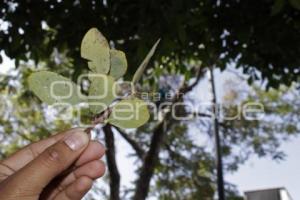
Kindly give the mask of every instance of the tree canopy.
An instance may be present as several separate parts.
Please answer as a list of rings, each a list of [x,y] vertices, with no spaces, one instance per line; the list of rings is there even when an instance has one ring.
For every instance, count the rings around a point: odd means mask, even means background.
[[[75,77],[86,67],[79,55],[79,45],[82,37],[89,28],[97,26],[109,39],[116,48],[127,52],[129,60],[129,71],[134,72],[137,66],[149,48],[158,38],[162,38],[162,40],[157,57],[167,56],[176,61],[180,71],[185,71],[184,61],[190,59],[197,59],[202,61],[205,67],[215,65],[224,69],[227,64],[235,62],[249,74],[251,80],[259,78],[258,70],[263,78],[267,79],[270,86],[278,87],[278,79],[287,84],[297,79],[299,72],[299,56],[300,52],[299,43],[299,4],[297,0],[291,0],[287,2],[283,0],[266,0],[255,2],[250,0],[240,1],[177,0],[177,1],[166,0],[153,1],[149,0],[141,2],[136,0],[132,1],[123,0],[119,1],[58,1],[54,0],[44,1],[23,1],[5,0],[0,3],[1,8],[0,18],[9,25],[7,30],[0,30],[0,47],[10,57],[16,59],[16,64],[21,60],[33,59],[36,61],[43,60],[50,63],[54,50],[64,54],[71,59],[75,69]]]
[[[249,84],[256,80],[277,89],[266,91],[264,84],[245,85],[241,90],[241,80],[223,86],[227,93],[221,103],[235,103],[243,105],[250,101],[260,101],[266,108],[266,120],[250,122],[243,118],[234,121],[219,121],[222,143],[225,171],[234,171],[253,154],[270,157],[281,160],[285,154],[278,149],[281,142],[300,132],[296,124],[299,119],[299,109],[296,84],[300,71],[300,18],[299,14],[300,6],[298,0],[263,0],[259,1],[247,0],[222,1],[198,0],[145,0],[93,1],[31,0],[18,1],[12,0],[2,0],[0,4],[0,47],[10,59],[15,59],[16,68],[13,74],[1,76],[0,93],[6,98],[2,103],[1,123],[2,147],[0,152],[3,158],[24,144],[49,136],[52,132],[81,124],[75,117],[66,122],[49,118],[48,108],[29,92],[27,79],[30,74],[38,69],[47,69],[76,80],[79,75],[88,72],[88,66],[80,54],[80,45],[83,35],[92,27],[98,28],[107,38],[111,47],[125,52],[128,60],[128,75],[126,79],[131,79],[139,64],[157,39],[162,38],[151,66],[143,76],[139,89],[148,92],[159,92],[164,98],[156,102],[157,106],[167,101],[172,106],[176,103],[191,102],[197,105],[201,103],[199,99],[190,96],[202,80],[207,78],[207,69],[211,68],[225,70],[230,65],[241,68]],[[128,132],[109,125],[95,130],[97,137],[103,139],[108,149],[106,155],[109,174],[110,190],[107,199],[115,200],[131,198],[135,200],[143,200],[150,196],[163,200],[188,199],[212,199],[215,193],[216,168],[212,151],[195,138],[206,137],[212,140],[212,115],[204,112],[188,121],[174,119],[169,111],[165,113],[163,120],[154,119],[152,110],[150,122],[144,126]],[[116,160],[115,137],[118,133],[132,148],[134,152],[133,158],[137,164],[134,169],[137,175],[136,182],[122,190],[120,184],[121,175]],[[240,199],[235,189],[230,183],[226,183],[226,194],[229,199]],[[183,116],[193,114],[185,106],[176,107],[176,113]],[[240,112],[230,106],[223,111],[228,115]],[[80,120],[89,121],[88,113],[82,112]],[[66,110],[59,110],[55,115],[66,114]],[[165,90],[171,91],[171,97],[166,98]],[[79,117],[78,113],[74,111],[73,115]]]

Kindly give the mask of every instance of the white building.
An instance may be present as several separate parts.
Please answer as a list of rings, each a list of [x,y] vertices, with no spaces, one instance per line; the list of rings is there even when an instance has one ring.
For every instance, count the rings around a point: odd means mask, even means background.
[[[293,200],[286,189],[283,187],[281,188],[275,188],[259,190],[249,191],[245,192],[245,194],[246,200]]]

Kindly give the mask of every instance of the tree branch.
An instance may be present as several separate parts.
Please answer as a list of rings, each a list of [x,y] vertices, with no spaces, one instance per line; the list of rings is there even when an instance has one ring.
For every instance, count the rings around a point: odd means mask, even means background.
[[[179,94],[185,94],[189,92],[198,84],[200,80],[203,76],[203,75],[206,70],[205,68],[202,68],[200,66],[197,72],[196,79],[191,85],[183,87],[180,89],[179,90]]]
[[[165,119],[158,124],[154,130],[152,136],[149,150],[146,155],[142,166],[140,172],[139,178],[136,183],[136,188],[133,200],[145,200],[148,195],[150,183],[152,177],[159,158],[159,152],[164,140],[164,138],[167,134],[167,130],[169,129],[171,125],[170,120],[172,120],[171,112],[170,111],[165,114]],[[198,83],[203,75],[204,70],[201,68],[199,68],[196,78],[195,82],[188,86],[185,85],[180,88],[177,93],[172,100],[172,105],[182,99],[183,95],[187,93],[193,89]]]
[[[114,135],[110,125],[107,125],[103,127],[103,129],[105,137],[105,141],[107,150],[106,154],[107,164],[109,172],[110,178],[110,200],[120,200],[120,175],[117,165],[116,159],[115,152]]]
[[[189,113],[185,113],[188,115],[192,115],[196,117],[197,117],[212,118],[213,116],[209,114],[197,112],[193,112]]]
[[[140,159],[143,159],[145,155],[145,152],[141,147],[135,140],[128,136],[128,134],[119,128],[118,127],[114,127],[120,134],[132,147],[136,152],[136,153]]]
[[[136,184],[136,188],[135,193],[133,200],[143,200],[147,197],[150,185],[150,182],[154,172],[155,166],[157,165],[160,148],[163,142],[166,131],[166,128],[163,127],[168,123],[164,122],[160,122],[162,123],[159,123],[155,130],[154,130],[149,150],[146,155],[144,161],[143,165],[142,165],[139,178]]]

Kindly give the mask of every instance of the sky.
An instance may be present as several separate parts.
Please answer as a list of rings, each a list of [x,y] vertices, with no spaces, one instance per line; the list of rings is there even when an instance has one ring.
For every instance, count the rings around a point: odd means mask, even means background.
[[[241,165],[238,171],[231,174],[225,174],[225,180],[232,183],[237,185],[240,192],[250,191],[260,189],[264,189],[281,187],[285,187],[288,191],[294,200],[300,198],[300,192],[299,188],[300,180],[300,162],[299,158],[300,152],[300,137],[295,137],[288,141],[282,143],[281,149],[285,152],[287,156],[285,160],[280,162],[277,162],[267,158],[258,158],[257,156],[253,156],[243,165]],[[226,71],[222,73],[218,70],[215,72],[216,78],[216,85],[217,91],[219,98],[223,95],[224,91],[224,87],[226,80],[231,79],[237,79],[237,72],[239,76],[243,76],[241,72],[233,68],[234,67],[229,65],[230,71]],[[234,73],[230,72],[234,70]]]
[[[299,184],[300,182],[300,163],[299,159],[300,151],[300,138],[298,137],[289,142],[285,142],[282,146],[282,148],[287,155],[287,158],[279,163],[265,158],[260,159],[256,157],[252,157],[246,164],[241,166],[239,170],[233,174],[226,174],[226,180],[236,184],[240,191],[246,191],[260,189],[280,187],[285,187],[288,191],[294,200],[298,199],[300,196]]]
[[[300,178],[300,163],[299,159],[300,151],[300,138],[298,137],[282,144],[282,149],[287,155],[286,159],[278,163],[269,159],[265,158],[260,159],[254,156],[253,156],[235,172],[231,174],[225,174],[226,181],[236,184],[241,194],[245,191],[260,189],[279,187],[285,187],[293,198],[296,199],[300,198],[300,192],[299,188]],[[117,135],[117,161],[119,165],[122,176],[122,185],[129,185],[135,178],[133,167],[135,164],[133,160],[127,158],[128,154],[132,153],[131,148]],[[229,79],[235,79],[237,78],[235,74],[227,71],[222,73],[217,70],[215,78],[217,82],[216,86],[218,98],[223,95],[225,82]],[[4,62],[0,66],[0,73],[7,73],[9,69],[13,68],[14,64],[10,59],[4,57]],[[205,90],[208,90],[208,82],[204,81],[195,89],[197,94],[203,95],[203,98],[207,98]]]

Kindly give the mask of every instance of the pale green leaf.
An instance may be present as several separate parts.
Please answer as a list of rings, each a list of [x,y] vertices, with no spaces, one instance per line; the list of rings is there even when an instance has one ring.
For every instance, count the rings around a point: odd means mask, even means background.
[[[139,127],[143,125],[148,121],[150,116],[146,102],[137,98],[133,98],[135,99],[129,99],[123,100],[117,103],[113,108],[109,118],[108,118],[107,122],[118,127],[126,129],[127,128],[135,128]]]
[[[87,98],[82,95],[80,95],[80,91],[77,85],[67,78],[60,75],[56,73],[47,71],[39,71],[41,72],[36,72],[31,75],[28,79],[29,87],[42,101],[50,105],[58,102],[67,103],[74,105],[85,101]]]
[[[139,81],[143,74],[145,70],[145,69],[154,53],[160,41],[160,38],[153,46],[143,61],[138,68],[134,75],[133,80],[132,79],[133,84],[135,84]]]
[[[103,111],[111,104],[116,97],[113,90],[114,84],[114,78],[110,76],[99,74],[95,75],[91,74],[89,78],[91,82],[91,84],[89,88],[89,98],[88,102],[89,102],[90,111],[95,114],[101,113]]]
[[[107,74],[109,72],[110,68],[110,55],[109,51],[110,51],[109,45],[105,37],[95,28],[91,28],[85,35],[82,41],[81,46],[81,57],[87,59],[89,68],[95,73]]]
[[[126,72],[127,68],[127,60],[124,52],[117,50],[110,50],[110,70],[109,75],[115,78],[116,80],[123,76]]]

